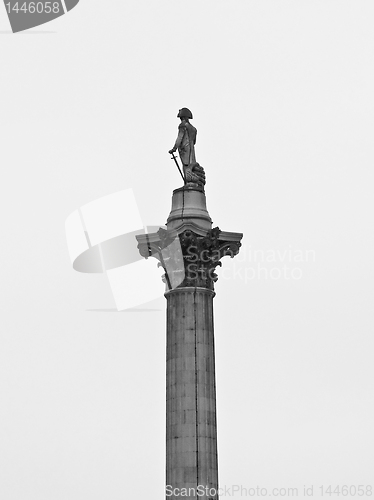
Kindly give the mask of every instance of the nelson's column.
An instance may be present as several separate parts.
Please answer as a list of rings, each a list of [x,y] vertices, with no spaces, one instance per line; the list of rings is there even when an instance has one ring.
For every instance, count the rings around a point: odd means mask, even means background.
[[[171,211],[166,224],[167,230],[161,228],[158,232],[137,236],[139,252],[146,258],[153,256],[165,270],[164,281],[166,285],[167,315],[166,422],[166,497],[174,500],[186,497],[190,499],[218,500],[218,479],[216,401],[213,313],[214,284],[218,278],[214,271],[223,256],[234,257],[239,251],[242,233],[221,231],[218,227],[212,228],[212,222],[206,207],[204,169],[196,162],[195,147],[197,129],[188,121],[193,118],[190,110],[183,108],[177,113],[181,121],[175,146],[169,151],[184,180],[184,186],[173,191]],[[174,153],[178,150],[182,164],[183,174]]]

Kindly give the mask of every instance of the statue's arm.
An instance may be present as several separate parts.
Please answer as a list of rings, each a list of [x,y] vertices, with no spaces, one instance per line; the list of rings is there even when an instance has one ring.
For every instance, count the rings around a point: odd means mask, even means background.
[[[170,155],[171,153],[176,151],[180,146],[182,142],[185,131],[185,127],[183,125],[179,125],[179,132],[174,147],[169,151]]]

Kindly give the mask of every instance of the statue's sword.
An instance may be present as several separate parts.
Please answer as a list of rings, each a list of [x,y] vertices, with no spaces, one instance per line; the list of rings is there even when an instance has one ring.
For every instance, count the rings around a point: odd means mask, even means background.
[[[184,182],[185,184],[185,179],[183,175],[177,160],[176,155],[175,157],[174,153],[170,153],[172,154],[172,158],[174,161],[181,175]]]

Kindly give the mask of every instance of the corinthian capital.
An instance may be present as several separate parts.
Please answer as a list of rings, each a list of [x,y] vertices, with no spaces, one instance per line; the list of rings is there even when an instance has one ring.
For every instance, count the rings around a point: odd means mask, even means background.
[[[137,236],[139,252],[146,258],[152,256],[156,258],[165,271],[164,280],[167,286],[167,290],[180,287],[200,287],[214,290],[214,283],[219,279],[215,271],[216,267],[221,265],[221,259],[225,256],[233,257],[238,254],[241,245],[240,241],[242,237],[242,233],[223,232],[217,227],[207,231],[196,230],[192,227],[183,227],[177,231],[168,231],[161,228],[158,232],[146,235]]]

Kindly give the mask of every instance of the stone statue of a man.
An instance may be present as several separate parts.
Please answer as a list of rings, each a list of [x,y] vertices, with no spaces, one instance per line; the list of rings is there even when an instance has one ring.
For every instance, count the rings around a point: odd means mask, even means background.
[[[178,148],[179,155],[183,165],[184,170],[190,165],[196,164],[195,149],[194,147],[196,142],[197,130],[189,121],[189,119],[193,119],[193,116],[191,112],[188,108],[183,108],[179,110],[177,117],[179,117],[181,121],[178,128],[178,136],[174,146],[169,152],[170,154],[174,153]]]

